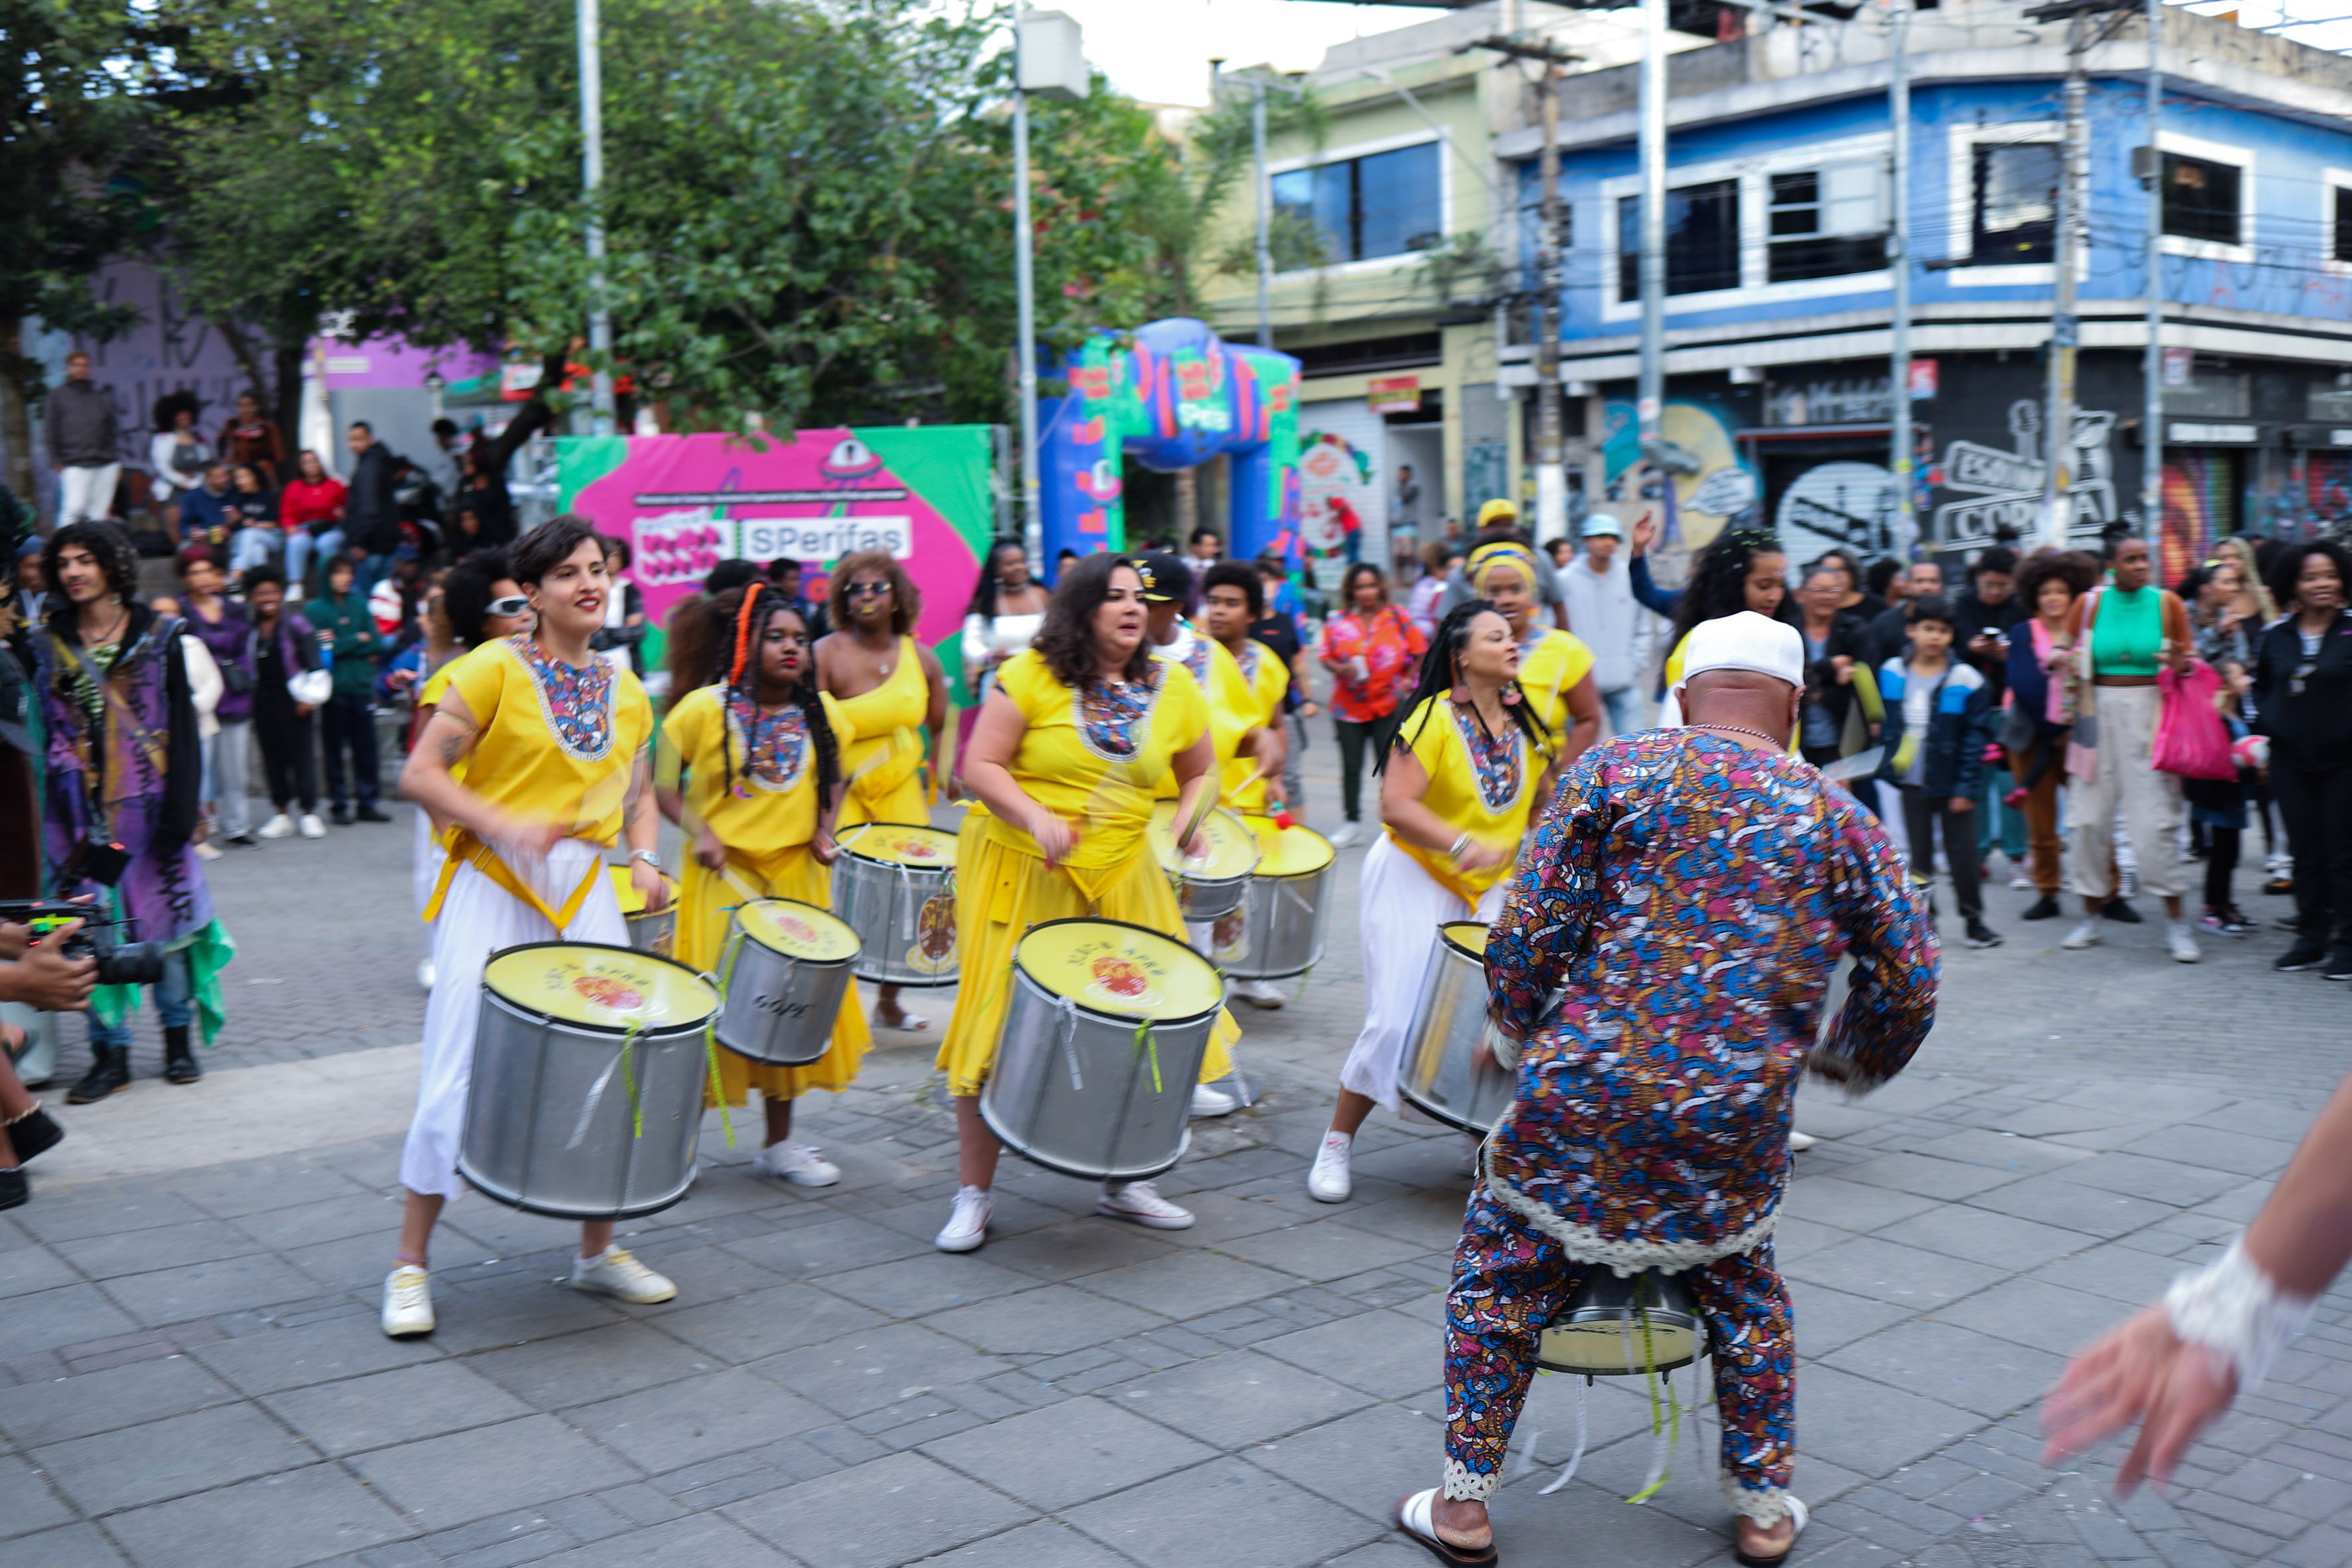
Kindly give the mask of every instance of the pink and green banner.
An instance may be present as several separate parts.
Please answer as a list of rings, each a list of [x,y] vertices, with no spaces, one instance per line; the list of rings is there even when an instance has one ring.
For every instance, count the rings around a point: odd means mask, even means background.
[[[560,505],[632,543],[632,578],[644,595],[648,618],[659,626],[672,605],[693,593],[719,560],[795,558],[814,574],[856,549],[886,548],[901,562],[923,595],[917,634],[956,674],[956,637],[995,521],[994,431],[985,425],[937,426],[807,429],[787,437],[718,434],[570,437],[559,441]]]

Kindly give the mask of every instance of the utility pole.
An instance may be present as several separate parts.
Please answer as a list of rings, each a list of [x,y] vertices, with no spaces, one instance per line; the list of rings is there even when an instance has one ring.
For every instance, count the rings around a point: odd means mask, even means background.
[[[2064,549],[2072,526],[2072,429],[2075,406],[2078,343],[2077,287],[2084,202],[2082,146],[2087,83],[2084,67],[2084,28],[2079,9],[2068,16],[2067,68],[2063,98],[2062,134],[2054,253],[2055,277],[2049,353],[2042,542],[2045,547]]]
[[[1013,120],[1017,327],[1016,370],[1020,447],[1021,513],[1029,559],[1042,563],[1044,545],[1040,508],[1042,489],[1039,463],[1032,201],[1029,149],[1028,95],[1023,65],[1024,5],[1015,3],[1013,18],[1015,85]]]
[[[1270,294],[1272,275],[1270,183],[1266,169],[1267,111],[1265,86],[1262,78],[1253,83],[1252,129],[1254,155],[1254,182],[1256,231],[1255,237],[1257,339],[1260,347],[1271,350],[1274,344]]]
[[[1496,36],[1472,46],[1538,64],[1537,89],[1543,138],[1538,165],[1540,229],[1537,238],[1537,284],[1534,316],[1538,411],[1535,538],[1540,545],[1567,535],[1567,490],[1563,455],[1563,424],[1559,379],[1560,295],[1564,284],[1559,244],[1558,79],[1563,67],[1581,58],[1544,41]]]
[[[2161,43],[2164,0],[2146,0],[2148,43],[2147,104],[2148,165],[2145,184],[2147,198],[2146,247],[2147,288],[2142,442],[2141,531],[2151,542],[2160,535],[2162,521],[2163,470],[2163,321],[2164,312],[2162,158],[2159,132],[2163,93]]]
[[[1891,149],[1891,224],[1887,252],[1893,294],[1890,373],[1891,431],[1890,468],[1895,484],[1895,545],[1907,552],[1918,540],[1913,467],[1915,444],[1910,391],[1911,354],[1910,139],[1911,104],[1907,53],[1914,0],[1893,0],[1890,91]]]
[[[592,429],[598,436],[613,435],[616,422],[614,383],[608,363],[612,349],[612,326],[605,289],[605,236],[597,205],[603,182],[600,0],[577,0],[576,18],[580,84],[580,108],[583,151],[583,190],[590,210],[584,247],[590,269],[590,347],[597,361],[592,382]],[[551,395],[558,388],[542,388],[542,395]]]
[[[1637,113],[1641,195],[1639,278],[1641,300],[1641,334],[1636,413],[1641,450],[1651,462],[1663,438],[1666,172],[1667,0],[1642,0],[1642,52]]]

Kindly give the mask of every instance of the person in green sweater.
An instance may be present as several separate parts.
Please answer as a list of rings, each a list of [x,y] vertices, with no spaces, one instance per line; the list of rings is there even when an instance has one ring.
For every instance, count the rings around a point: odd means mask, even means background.
[[[333,689],[322,713],[325,763],[332,820],[339,825],[391,820],[379,807],[379,760],[373,707],[373,687],[383,646],[367,598],[355,591],[355,568],[349,559],[338,559],[327,565],[324,593],[303,606],[321,645],[331,652]]]

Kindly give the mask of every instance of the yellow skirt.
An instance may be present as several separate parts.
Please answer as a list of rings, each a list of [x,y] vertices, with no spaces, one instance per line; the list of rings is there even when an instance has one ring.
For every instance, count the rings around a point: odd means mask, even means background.
[[[887,822],[927,826],[931,821],[921,773],[919,770],[893,788],[871,798],[861,795],[855,784],[845,790],[835,832],[866,822]]]
[[[1003,843],[987,831],[991,819],[984,811],[968,811],[958,842],[956,914],[962,988],[938,1055],[937,1065],[948,1073],[951,1096],[977,1096],[992,1065],[1009,1002],[1014,952],[1020,938],[1037,923],[1066,918],[1097,918],[1143,926],[1187,944],[1185,928],[1170,882],[1141,839],[1127,863],[1113,870],[1089,873],[1089,880],[1099,879],[1099,898],[1091,905],[1068,877],[1047,867],[1040,856]],[[1198,1079],[1209,1083],[1232,1072],[1231,1048],[1242,1033],[1229,1011],[1221,1011]]]
[[[792,1100],[811,1089],[842,1090],[855,1079],[872,1039],[855,981],[847,987],[826,1054],[804,1067],[787,1067],[756,1063],[721,1046],[717,1050],[720,1086],[728,1104],[741,1105],[754,1088],[768,1099]],[[715,973],[721,958],[731,910],[743,898],[722,876],[707,870],[690,854],[681,878],[677,957],[694,968]],[[803,843],[753,863],[754,873],[742,878],[752,889],[829,910],[830,873]],[[717,1103],[706,1089],[706,1103]]]

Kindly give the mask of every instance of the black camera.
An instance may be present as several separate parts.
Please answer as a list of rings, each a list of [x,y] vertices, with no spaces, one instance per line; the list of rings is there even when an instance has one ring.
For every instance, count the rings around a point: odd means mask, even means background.
[[[64,939],[63,950],[69,957],[89,957],[97,961],[97,984],[114,985],[156,984],[163,979],[164,947],[161,942],[123,941],[118,933],[131,922],[96,919],[100,911],[95,906],[59,900],[0,900],[0,921],[29,926],[37,942],[77,921],[83,928]]]

